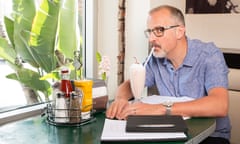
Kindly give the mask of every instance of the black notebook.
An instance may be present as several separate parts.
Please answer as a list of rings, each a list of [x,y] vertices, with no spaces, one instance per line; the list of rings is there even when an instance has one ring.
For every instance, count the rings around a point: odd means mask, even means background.
[[[163,115],[159,116],[155,115],[151,116],[143,115],[132,115],[127,118],[126,128],[126,132],[182,132],[187,133],[187,126],[185,122],[182,117],[183,116],[171,116]]]

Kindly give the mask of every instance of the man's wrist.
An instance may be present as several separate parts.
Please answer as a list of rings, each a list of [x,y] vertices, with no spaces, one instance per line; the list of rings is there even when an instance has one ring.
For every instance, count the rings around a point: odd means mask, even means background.
[[[163,105],[165,108],[165,115],[171,115],[172,112],[172,108],[173,102],[169,102],[171,101],[167,102],[164,102]]]
[[[116,97],[115,100],[120,101],[130,101],[126,98],[124,97]]]

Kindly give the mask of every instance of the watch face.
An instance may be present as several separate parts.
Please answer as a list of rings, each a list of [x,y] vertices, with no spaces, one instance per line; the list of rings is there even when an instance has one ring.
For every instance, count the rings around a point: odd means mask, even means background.
[[[171,107],[173,104],[173,102],[171,101],[167,101],[162,104],[167,107]]]
[[[167,101],[162,104],[164,105],[166,109],[166,113],[164,114],[168,115],[171,115],[171,108],[173,104],[173,102],[171,101]]]

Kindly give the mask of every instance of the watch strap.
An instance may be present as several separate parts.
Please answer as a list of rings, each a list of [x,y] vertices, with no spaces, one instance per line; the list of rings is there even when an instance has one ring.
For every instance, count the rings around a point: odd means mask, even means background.
[[[166,114],[165,112],[166,115],[171,115],[171,106],[165,106],[166,110]]]

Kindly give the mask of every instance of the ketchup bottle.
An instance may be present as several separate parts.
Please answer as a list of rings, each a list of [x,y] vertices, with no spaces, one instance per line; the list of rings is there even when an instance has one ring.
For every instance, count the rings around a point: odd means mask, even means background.
[[[70,79],[70,73],[68,68],[66,67],[62,67],[61,70],[61,81],[60,90],[66,95],[64,96],[68,98],[70,97],[70,93],[74,90],[73,89]]]

